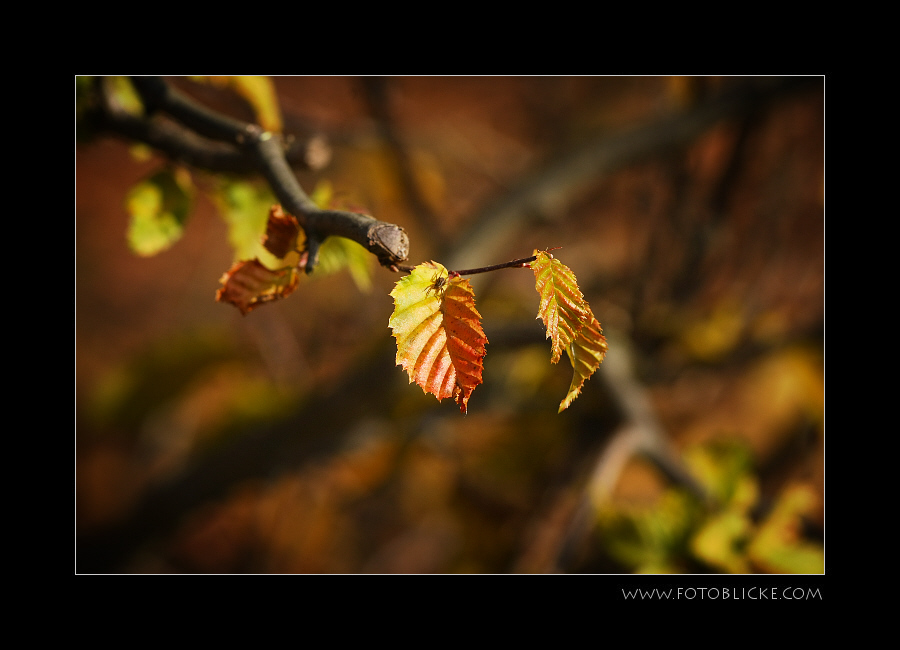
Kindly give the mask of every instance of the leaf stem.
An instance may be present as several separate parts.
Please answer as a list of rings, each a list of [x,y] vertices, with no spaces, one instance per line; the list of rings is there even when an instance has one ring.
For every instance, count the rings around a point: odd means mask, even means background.
[[[529,263],[534,261],[538,258],[535,256],[529,256],[531,257],[517,259],[509,262],[482,267],[455,271],[451,271],[451,274],[460,275],[470,275],[494,271],[505,268],[522,268],[527,267]]]

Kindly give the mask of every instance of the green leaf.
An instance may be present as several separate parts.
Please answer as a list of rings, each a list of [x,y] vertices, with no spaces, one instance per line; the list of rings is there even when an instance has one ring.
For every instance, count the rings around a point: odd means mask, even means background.
[[[127,237],[130,248],[137,254],[143,256],[152,256],[171,247],[182,236],[184,226],[192,207],[193,187],[189,173],[181,169],[174,171],[166,169],[157,173],[135,186],[127,196],[126,207],[131,217]]]

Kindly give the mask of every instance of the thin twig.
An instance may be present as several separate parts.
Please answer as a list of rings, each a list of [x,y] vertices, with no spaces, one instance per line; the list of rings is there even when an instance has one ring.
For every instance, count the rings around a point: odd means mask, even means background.
[[[482,267],[457,271],[451,271],[451,275],[453,274],[461,276],[464,275],[471,275],[493,271],[505,268],[523,268],[528,267],[529,263],[536,260],[538,256],[530,256],[532,257],[522,258],[508,262]]]
[[[527,268],[529,264],[537,259],[537,255],[525,258],[522,258],[503,263],[470,269],[459,270],[457,271],[452,270],[448,272],[450,277],[479,274],[507,268]],[[392,269],[397,271],[412,272],[415,267],[406,265],[393,265]]]

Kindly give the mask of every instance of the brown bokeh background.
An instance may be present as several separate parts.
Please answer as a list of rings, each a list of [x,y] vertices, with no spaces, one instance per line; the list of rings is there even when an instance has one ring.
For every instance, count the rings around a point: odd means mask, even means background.
[[[751,521],[763,522],[785,492],[806,494],[791,540],[821,549],[824,539],[824,79],[609,77],[274,77],[287,133],[325,138],[332,154],[327,167],[297,174],[307,192],[326,179],[342,198],[408,230],[413,264],[434,259],[453,269],[500,263],[549,247],[572,270],[610,340],[609,357],[567,412],[556,414],[572,375],[567,363],[551,366],[530,271],[513,269],[471,277],[488,342],[483,384],[474,391],[465,417],[452,402],[424,394],[394,362],[390,291],[399,277],[371,262],[372,289],[361,292],[347,272],[309,277],[291,297],[243,316],[214,298],[220,276],[234,262],[226,228],[212,200],[200,190],[182,239],[169,250],[147,259],[132,254],[126,243],[128,190],[165,164],[160,156],[138,156],[127,142],[104,136],[76,146],[76,571],[164,573],[501,573],[673,571],[784,572],[787,565],[751,558],[733,565],[705,561],[685,546],[654,562],[630,562],[606,542],[615,534],[599,513],[605,508],[653,511],[678,482],[651,456],[631,452],[609,460],[634,423],[632,395],[646,407],[638,424],[663,437],[677,463],[699,445],[730,445],[745,452],[756,489]],[[175,78],[172,82],[219,111],[252,121],[250,105],[228,91]]]

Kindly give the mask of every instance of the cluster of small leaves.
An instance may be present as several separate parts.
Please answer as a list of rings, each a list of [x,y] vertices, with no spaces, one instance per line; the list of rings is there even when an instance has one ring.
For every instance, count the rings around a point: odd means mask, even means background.
[[[304,269],[307,261],[306,236],[296,217],[285,212],[279,204],[273,204],[269,208],[264,234],[260,240],[267,258],[264,262],[259,255],[242,257],[219,279],[222,286],[216,293],[216,301],[234,304],[244,315],[261,305],[284,298],[294,292],[305,275]],[[328,274],[347,268],[360,290],[365,291],[371,287],[370,272],[370,255],[362,246],[348,239],[333,236],[325,239],[319,250],[318,272]],[[338,204],[328,183],[319,185],[311,197],[320,207],[334,207]]]
[[[487,341],[469,282],[434,261],[414,268],[391,292],[396,308],[389,322],[398,344],[397,362],[418,385],[438,398],[453,397],[464,414],[473,389],[481,383]],[[295,216],[285,213],[267,190],[253,184],[219,179],[211,182],[211,196],[229,227],[229,239],[236,252],[236,261],[221,278],[215,300],[233,304],[244,315],[260,306],[287,297],[299,287],[307,263],[306,236]],[[573,272],[547,252],[535,250],[528,266],[533,269],[540,301],[538,316],[544,322],[551,345],[551,363],[557,363],[565,350],[573,367],[573,380],[558,410],[565,410],[581,392],[584,382],[597,370],[608,348],[602,330],[579,289]],[[166,250],[181,238],[198,187],[188,170],[177,166],[167,166],[135,186],[126,203],[131,217],[128,238],[131,249],[138,255],[151,256]],[[279,132],[283,123],[270,79],[252,77],[192,77],[194,81],[231,89],[251,103],[259,123],[269,130]],[[368,252],[357,243],[340,237],[327,237],[318,250],[318,267],[324,274],[347,268],[361,291],[370,288]],[[113,87],[118,103],[134,114],[143,114],[143,106],[127,79],[115,77]],[[339,205],[327,184],[320,185],[311,197],[318,207],[356,209]]]
[[[244,314],[261,304],[282,298],[295,290],[303,274],[296,267],[305,263],[305,237],[293,217],[271,207],[276,201],[268,185],[197,172],[175,163],[167,162],[133,187],[127,196],[125,207],[130,217],[127,233],[128,246],[137,256],[150,257],[167,251],[181,239],[200,193],[211,200],[228,227],[228,238],[238,261],[222,279],[233,278],[232,284],[219,291],[218,299],[234,303]],[[272,81],[265,77],[241,76],[191,77],[192,81],[229,89],[247,101],[252,108],[257,122],[268,131],[281,132],[283,121]],[[358,243],[339,237],[328,237],[319,249],[317,269],[324,275],[347,269],[357,286],[364,291],[370,288],[370,254]],[[116,105],[134,116],[142,116],[145,112],[139,95],[127,77],[110,77],[105,81]],[[329,184],[323,180],[310,198],[320,207],[351,210],[335,197]],[[90,77],[77,77],[78,112],[86,113],[93,99]],[[152,154],[145,145],[133,145],[130,153],[139,160],[149,160]]]
[[[824,572],[824,551],[820,545],[804,538],[802,531],[803,519],[812,514],[816,506],[816,497],[809,485],[801,482],[791,482],[774,497],[774,503],[766,516],[760,520],[758,514],[763,504],[759,477],[753,471],[750,450],[736,443],[714,442],[688,448],[684,457],[687,467],[714,499],[716,506],[701,502],[697,496],[677,487],[667,488],[655,503],[648,505],[606,502],[596,503],[596,521],[605,550],[615,561],[638,573],[683,573],[699,563],[705,569],[725,573],[793,573],[818,574]]]
[[[219,279],[223,286],[216,292],[216,301],[234,304],[244,315],[263,304],[283,298],[294,292],[300,281],[300,265],[305,262],[300,253],[305,237],[296,218],[283,212],[280,205],[271,206],[263,243],[265,249],[279,261],[279,267],[271,270],[256,257],[252,259],[238,261]]]
[[[482,381],[483,361],[488,341],[481,326],[481,317],[475,306],[474,293],[468,281],[434,261],[415,266],[412,272],[397,283],[391,294],[395,301],[395,308],[389,322],[398,346],[396,362],[408,372],[410,380],[438,398],[453,397],[464,414],[472,392]],[[559,412],[565,410],[580,393],[584,383],[598,368],[608,349],[601,327],[579,289],[573,272],[548,252],[535,250],[529,265],[535,276],[535,287],[540,299],[537,318],[542,320],[551,343],[551,363],[557,363],[565,350],[573,367],[573,378],[568,392],[559,407]]]

